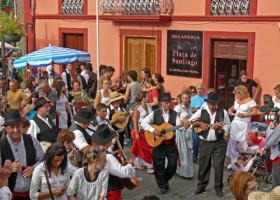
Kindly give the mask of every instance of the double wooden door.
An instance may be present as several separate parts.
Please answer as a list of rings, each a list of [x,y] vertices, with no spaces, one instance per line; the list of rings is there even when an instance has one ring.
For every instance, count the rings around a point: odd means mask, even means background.
[[[146,67],[150,69],[152,74],[154,73],[157,65],[157,52],[156,37],[136,37],[126,36],[124,42],[125,42],[124,47],[124,71],[134,70],[137,72],[138,76],[138,80],[141,81],[141,70]]]

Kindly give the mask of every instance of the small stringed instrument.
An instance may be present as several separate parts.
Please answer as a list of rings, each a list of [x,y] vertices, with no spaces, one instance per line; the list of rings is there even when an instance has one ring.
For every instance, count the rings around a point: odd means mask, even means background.
[[[119,178],[122,183],[127,189],[131,190],[139,186],[140,184],[140,183],[136,176],[135,176],[131,178]],[[117,157],[121,163],[123,167],[124,166],[127,165],[126,158],[126,157],[119,141],[118,138],[116,138],[118,147]]]
[[[188,120],[182,120],[183,124],[175,126],[173,126],[170,124],[166,122],[162,124],[159,126],[155,125],[151,125],[153,128],[163,133],[161,134],[163,135],[159,136],[151,132],[147,131],[145,131],[145,137],[147,141],[148,144],[152,147],[156,147],[160,145],[164,140],[169,140],[173,138],[174,132],[175,130],[180,128],[184,126],[185,123],[191,123],[194,121],[189,122]]]
[[[218,125],[220,128],[224,126],[225,124],[225,122],[215,122],[217,123],[209,124],[208,127],[210,128],[214,125]],[[202,130],[200,127],[195,127],[193,128],[195,132],[199,134],[200,132],[201,134]]]
[[[126,119],[122,122],[115,123],[114,126],[115,126],[120,129],[124,129],[127,125],[129,121],[130,112],[129,111],[125,112],[122,111],[118,112],[117,112],[112,115],[112,120],[114,120],[119,117],[122,116],[124,116]],[[136,102],[130,109],[131,110],[135,111],[139,106]]]

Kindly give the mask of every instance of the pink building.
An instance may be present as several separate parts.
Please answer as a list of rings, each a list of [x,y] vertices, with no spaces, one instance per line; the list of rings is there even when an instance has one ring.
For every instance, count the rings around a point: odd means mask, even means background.
[[[200,81],[204,82],[207,88],[212,87],[216,89],[226,105],[232,102],[233,81],[238,78],[238,72],[242,69],[246,69],[250,77],[257,81],[262,89],[262,93],[273,93],[274,86],[279,83],[278,78],[280,71],[279,63],[280,41],[280,0],[274,0],[189,0],[136,0],[90,0],[69,1],[61,0],[25,0],[25,9],[26,25],[28,25],[27,48],[28,52],[44,47],[50,44],[70,47],[90,52],[94,68],[96,72],[96,11],[95,3],[98,1],[99,9],[99,40],[100,64],[115,66],[116,72],[113,78],[117,79],[121,72],[134,69],[140,73],[142,68],[149,67],[152,72],[159,72],[165,77],[164,87],[175,96],[188,86],[193,85]],[[31,2],[35,3],[33,12]]]

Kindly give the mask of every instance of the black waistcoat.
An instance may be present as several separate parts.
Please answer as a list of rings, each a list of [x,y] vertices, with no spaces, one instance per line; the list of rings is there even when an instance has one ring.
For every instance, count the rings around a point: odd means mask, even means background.
[[[211,124],[211,121],[210,116],[206,109],[202,109],[201,112],[201,121],[207,124]],[[224,110],[220,108],[218,108],[216,112],[216,116],[214,122],[214,123],[219,122],[223,122],[224,120]],[[217,132],[219,131],[215,131],[215,135],[217,140],[218,140],[222,139],[224,135],[220,133]],[[205,131],[203,131],[201,132],[201,136],[205,139],[207,139],[209,132],[209,130]]]
[[[92,142],[91,137],[86,131],[86,130],[79,125],[75,123],[74,123],[70,126],[69,130],[73,132],[73,131],[77,130],[81,131],[81,132],[83,135],[88,144],[91,144]]]
[[[40,141],[44,141],[53,143],[56,142],[57,138],[56,126],[50,118],[48,118],[48,122],[49,122],[52,128],[49,127],[48,124],[41,119],[36,115],[33,119],[37,125],[40,129],[40,131],[37,135],[37,140]]]
[[[112,117],[116,112],[114,108],[112,110],[110,106],[109,105],[109,120],[112,120]],[[115,131],[118,131],[118,127],[117,127],[114,125],[112,126]],[[126,112],[121,106],[120,109],[122,112]]]
[[[26,162],[27,166],[33,166],[36,162],[36,151],[34,147],[33,141],[30,134],[22,134],[26,153]],[[0,142],[1,155],[2,163],[2,167],[7,159],[11,160],[11,162],[14,162],[15,160],[14,155],[11,148],[8,140],[6,135],[6,137],[2,138]],[[9,189],[13,192],[16,183],[17,173],[17,172],[10,174],[10,176],[8,182]]]
[[[120,190],[124,188],[124,187],[119,178],[119,177],[109,174],[108,189],[108,191]],[[107,154],[111,154],[111,153],[107,151]]]
[[[162,109],[158,109],[154,111],[154,117],[153,124],[158,125],[158,126],[164,123],[165,122],[162,115],[163,112]],[[175,111],[171,110],[169,110],[169,118],[168,123],[169,123],[174,126],[176,126],[176,121],[177,113]]]
[[[165,123],[165,122],[162,115],[163,112],[162,109],[158,108],[160,109],[158,109],[152,112],[154,112],[154,117],[153,124],[156,125],[160,126],[161,124]],[[169,117],[168,124],[169,122],[172,126],[176,126],[176,121],[177,113],[174,111],[169,109]],[[163,142],[157,147],[155,148],[161,148],[166,145],[173,144],[174,144],[175,140],[175,133],[173,137],[171,140],[167,140],[170,141],[168,144],[165,144],[165,142]]]

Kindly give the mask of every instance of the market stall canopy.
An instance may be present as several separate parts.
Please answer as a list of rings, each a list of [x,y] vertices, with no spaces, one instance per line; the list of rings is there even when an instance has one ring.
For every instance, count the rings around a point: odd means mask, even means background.
[[[13,65],[17,70],[26,68],[28,63],[30,66],[35,67],[45,67],[53,63],[62,65],[69,64],[75,61],[82,62],[89,62],[90,60],[90,54],[87,52],[85,52],[73,49],[61,47],[51,46],[32,52],[18,59],[13,62]]]
[[[21,50],[21,48],[15,47],[12,45],[8,43],[5,43],[5,49],[10,50]],[[0,50],[2,47],[2,45],[0,41]]]

